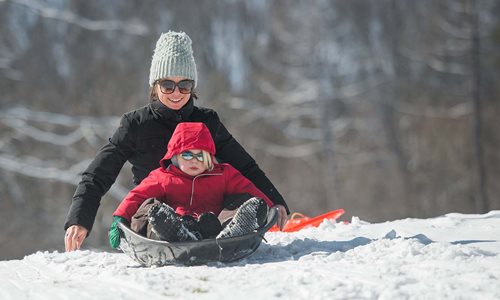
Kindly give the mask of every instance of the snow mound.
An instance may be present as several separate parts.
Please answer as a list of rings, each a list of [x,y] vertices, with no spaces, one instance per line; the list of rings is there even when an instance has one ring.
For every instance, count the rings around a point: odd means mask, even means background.
[[[294,233],[266,233],[266,240],[252,256],[237,262],[224,264],[218,263],[202,266],[171,266],[151,268],[142,268],[122,253],[99,252],[86,250],[69,253],[47,252],[37,252],[21,260],[0,261],[0,299],[166,299],[337,299],[440,299],[444,298],[479,299],[500,299],[500,240],[500,210],[481,215],[472,215],[452,213],[432,219],[408,219],[372,224],[355,217],[348,223],[323,222],[318,228],[310,228]]]

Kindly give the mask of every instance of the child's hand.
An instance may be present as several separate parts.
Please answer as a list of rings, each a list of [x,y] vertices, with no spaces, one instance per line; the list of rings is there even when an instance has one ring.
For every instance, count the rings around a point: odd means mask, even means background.
[[[114,220],[110,227],[109,233],[109,240],[110,244],[113,249],[117,249],[120,244],[120,235],[118,227],[118,223],[121,222],[128,223],[126,219],[122,217],[118,216],[113,216]]]

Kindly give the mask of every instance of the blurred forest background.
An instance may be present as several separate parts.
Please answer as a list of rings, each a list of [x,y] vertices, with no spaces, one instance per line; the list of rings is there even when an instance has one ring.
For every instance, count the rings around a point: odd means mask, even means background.
[[[479,213],[500,208],[500,151],[500,86],[497,81],[500,75],[500,0],[389,0],[319,1],[225,0],[204,1],[64,0],[0,0],[0,219],[4,221],[0,233],[0,259],[18,258],[38,250],[64,250],[63,225],[79,175],[114,131],[121,114],[147,104],[148,77],[152,53],[159,34],[168,30],[185,31],[192,39],[199,76],[197,105],[215,109],[229,130],[254,157],[288,202],[291,210],[313,215],[337,208],[346,208],[345,221],[354,216],[373,222],[409,217],[430,217],[450,212]],[[93,231],[83,248],[112,250],[107,245],[107,231],[116,205],[132,186],[130,165],[126,165],[113,189],[103,198]]]

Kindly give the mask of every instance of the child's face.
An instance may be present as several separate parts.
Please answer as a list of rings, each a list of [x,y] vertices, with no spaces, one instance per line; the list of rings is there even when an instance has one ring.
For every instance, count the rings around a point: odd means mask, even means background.
[[[177,158],[180,170],[187,174],[192,176],[196,176],[202,173],[206,170],[205,166],[203,162],[199,160],[203,158],[201,150],[197,149],[192,149],[177,155]]]

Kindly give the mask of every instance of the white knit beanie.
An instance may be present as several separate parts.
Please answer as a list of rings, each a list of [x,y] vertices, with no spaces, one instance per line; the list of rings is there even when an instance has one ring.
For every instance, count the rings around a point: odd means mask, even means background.
[[[151,87],[156,80],[171,76],[181,76],[195,81],[195,88],[197,83],[197,71],[192,49],[192,41],[186,33],[170,31],[162,34],[158,40],[153,54],[150,72],[149,83]]]

